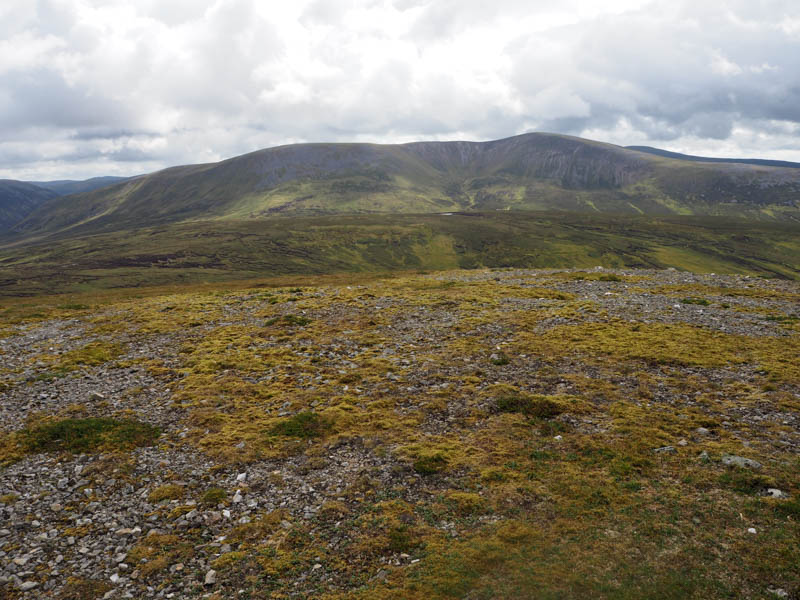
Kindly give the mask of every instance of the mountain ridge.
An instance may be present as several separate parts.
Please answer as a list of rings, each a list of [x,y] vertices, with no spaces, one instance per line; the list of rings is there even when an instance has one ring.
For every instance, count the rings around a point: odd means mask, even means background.
[[[87,192],[91,191],[130,179],[132,177],[106,176],[98,176],[83,180],[73,180],[69,179],[65,180],[41,181],[26,181],[26,182],[52,191],[61,196]]]
[[[285,145],[256,151],[214,163],[178,166],[51,202],[33,212],[17,226],[16,237],[114,231],[128,228],[199,220],[275,218],[279,216],[505,210],[545,210],[662,215],[723,215],[782,221],[800,213],[800,171],[791,168],[735,163],[706,164],[659,156],[600,142],[556,134],[530,133],[488,142],[415,142],[391,145],[352,143],[329,144],[323,143]]]
[[[800,169],[800,163],[780,160],[751,158],[739,158],[709,157],[685,154],[648,146],[637,146],[627,146],[624,148],[658,156],[693,162],[723,163],[742,164],[747,164],[761,166],[769,166]]]

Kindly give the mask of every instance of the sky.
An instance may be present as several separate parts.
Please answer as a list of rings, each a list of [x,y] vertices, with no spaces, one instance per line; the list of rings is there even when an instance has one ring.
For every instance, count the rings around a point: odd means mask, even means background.
[[[212,162],[262,148],[291,143],[355,141],[397,143],[420,140],[492,140],[532,131],[558,132],[623,145],[651,145],[675,151],[710,156],[775,158],[800,162],[800,4],[795,0],[604,0],[292,0],[3,0],[0,4],[0,177],[29,180],[80,179],[102,175],[135,175],[179,164]]]

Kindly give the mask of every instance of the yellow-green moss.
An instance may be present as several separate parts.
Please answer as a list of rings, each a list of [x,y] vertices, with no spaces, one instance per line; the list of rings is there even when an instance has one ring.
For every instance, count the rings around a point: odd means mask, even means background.
[[[152,503],[157,503],[166,500],[174,500],[181,499],[185,493],[185,489],[183,486],[176,484],[164,484],[152,490],[148,495],[148,501]]]

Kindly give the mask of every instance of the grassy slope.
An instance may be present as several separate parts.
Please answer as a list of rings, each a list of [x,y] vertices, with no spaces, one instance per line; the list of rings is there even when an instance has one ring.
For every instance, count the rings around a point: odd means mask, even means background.
[[[747,273],[796,278],[800,273],[800,227],[790,224],[760,223],[714,218],[686,217],[628,217],[559,213],[516,213],[496,212],[475,214],[299,217],[265,220],[198,222],[82,237],[4,250],[0,256],[0,293],[4,295],[73,291],[83,289],[172,284],[180,282],[208,282],[280,275],[488,267],[589,267],[594,265],[661,268],[672,267],[703,272]]]

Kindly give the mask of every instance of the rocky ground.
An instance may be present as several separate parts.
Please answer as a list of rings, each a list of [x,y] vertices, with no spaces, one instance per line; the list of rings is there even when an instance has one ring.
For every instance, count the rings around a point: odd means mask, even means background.
[[[737,590],[744,597],[799,597],[796,497],[800,473],[799,286],[794,282],[670,271],[485,270],[437,273],[349,286],[156,296],[91,307],[47,307],[45,313],[27,317],[8,307],[0,334],[0,418],[5,466],[0,473],[0,598],[379,598],[535,597],[542,588],[562,597],[610,597],[647,579],[650,566],[665,577],[649,582],[657,597],[718,597]],[[157,425],[160,438],[137,448],[116,448],[110,442],[84,452],[30,452],[20,434],[42,423],[100,416]],[[487,571],[468,576],[469,552],[444,560],[442,551],[487,541],[511,548],[530,546],[586,552],[577,573],[597,587],[581,588],[576,579],[526,575],[521,557],[502,559]],[[694,564],[702,579],[675,596],[666,555]],[[493,580],[492,568],[516,584],[516,592]],[[606,564],[608,549],[620,552],[617,565]],[[641,539],[646,517],[651,539]]]

